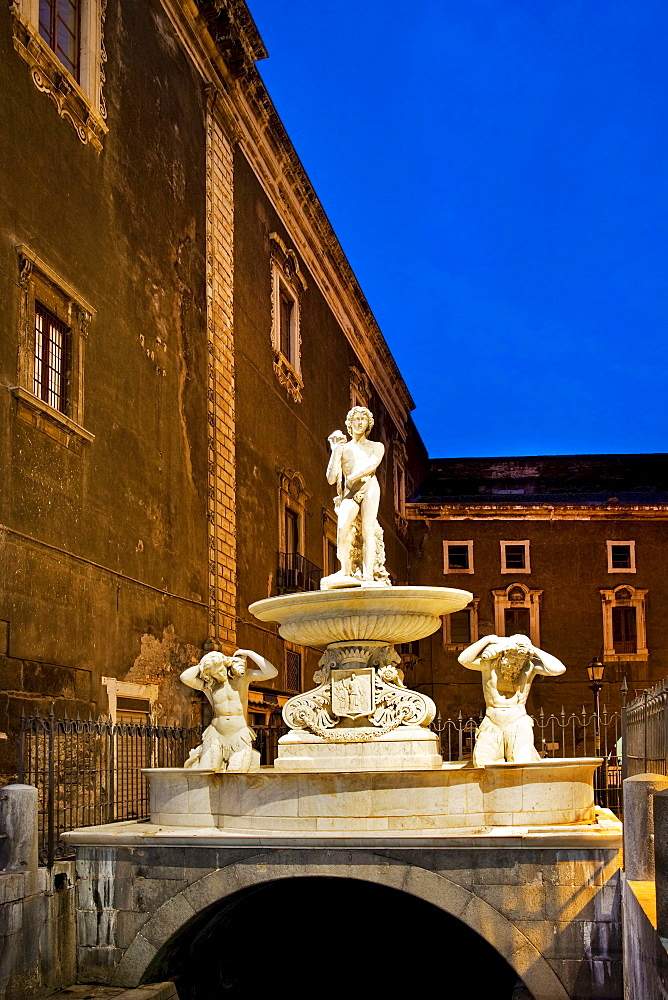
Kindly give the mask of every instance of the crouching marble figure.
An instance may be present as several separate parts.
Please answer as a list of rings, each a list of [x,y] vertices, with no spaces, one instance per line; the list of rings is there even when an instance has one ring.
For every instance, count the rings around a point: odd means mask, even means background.
[[[486,708],[486,714],[477,735],[473,755],[473,766],[482,766],[504,762],[527,763],[541,759],[534,745],[533,722],[526,712],[526,704],[533,679],[538,673],[549,676],[557,676],[565,672],[566,667],[554,656],[534,647],[525,635],[518,634],[506,638],[490,635],[480,639],[461,653],[458,660],[464,667],[481,671]]]
[[[202,744],[192,751],[184,766],[188,768],[217,771],[246,772],[259,770],[261,754],[252,748],[255,734],[247,722],[248,687],[250,683],[273,678],[279,671],[263,657],[249,650],[238,649],[231,657],[216,651],[207,653],[197,664],[184,670],[180,679],[187,686],[204,692],[213,709],[214,717],[204,733]],[[248,657],[254,662],[255,668],[247,666]]]
[[[384,445],[380,442],[368,440],[374,421],[372,413],[366,407],[356,406],[349,411],[346,420],[346,427],[351,437],[350,441],[339,429],[329,436],[331,455],[327,470],[327,481],[337,485],[337,495],[334,500],[337,517],[337,557],[341,567],[339,571],[323,578],[320,585],[323,590],[355,586],[390,586],[390,580],[386,569],[383,533],[377,519],[380,497],[380,489],[375,473],[384,455]]]

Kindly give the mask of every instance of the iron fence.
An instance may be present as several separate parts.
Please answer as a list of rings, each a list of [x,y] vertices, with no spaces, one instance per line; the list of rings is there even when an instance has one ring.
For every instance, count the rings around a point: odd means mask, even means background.
[[[625,776],[651,772],[666,775],[667,771],[668,745],[668,681],[664,680],[653,688],[645,691],[625,707],[626,724],[625,741]]]
[[[608,712],[604,705],[599,718],[583,706],[581,712],[567,714],[563,706],[560,713],[547,715],[542,711],[533,717],[535,745],[543,758],[602,756],[604,763],[596,770],[594,778],[596,802],[620,815],[622,804],[621,796],[622,762],[620,756],[622,729],[622,715],[617,712]],[[465,718],[460,711],[456,719],[443,720],[440,714],[431,726],[439,736],[442,756],[448,762],[471,760],[476,736],[483,716]]]
[[[53,711],[46,717],[35,716],[22,719],[19,749],[18,781],[36,786],[38,791],[39,864],[53,865],[54,860],[73,856],[73,849],[62,841],[61,834],[75,828],[127,820],[141,820],[149,817],[148,779],[141,771],[146,768],[182,767],[191,750],[201,742],[201,729],[162,725],[114,723],[107,719],[89,720],[55,718]],[[273,763],[277,753],[279,738],[287,728],[273,720],[271,725],[254,726],[262,764]]]

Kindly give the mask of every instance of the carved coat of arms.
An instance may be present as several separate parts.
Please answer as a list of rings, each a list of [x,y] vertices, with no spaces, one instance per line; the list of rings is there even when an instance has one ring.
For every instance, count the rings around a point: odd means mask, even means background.
[[[372,668],[361,668],[359,669],[333,669],[331,675],[331,699],[332,711],[336,716],[354,719],[371,714],[375,709],[374,672]]]

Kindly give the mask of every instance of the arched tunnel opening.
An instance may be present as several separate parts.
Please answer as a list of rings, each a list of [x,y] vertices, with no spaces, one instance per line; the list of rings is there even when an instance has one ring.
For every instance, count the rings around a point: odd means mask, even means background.
[[[428,991],[450,999],[467,996],[492,1000],[533,1000],[507,961],[482,937],[465,924],[431,904],[399,890],[353,879],[321,877],[302,877],[275,881],[242,890],[201,914],[159,953],[145,978],[150,981],[174,980],[180,1000],[210,1000],[241,997],[282,987],[296,997],[329,997],[344,992],[349,996],[396,994],[405,990],[410,995],[426,995]]]

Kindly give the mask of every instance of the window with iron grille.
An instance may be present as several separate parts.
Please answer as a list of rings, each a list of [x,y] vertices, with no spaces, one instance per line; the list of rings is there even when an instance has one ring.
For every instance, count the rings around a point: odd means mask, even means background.
[[[68,405],[67,390],[70,332],[66,325],[40,303],[35,301],[34,361],[33,378],[33,394],[57,410],[66,414]]]
[[[288,649],[285,656],[284,679],[284,683],[286,691],[301,691],[301,685],[302,659],[301,653]]]
[[[73,77],[79,82],[79,58],[81,10],[80,0],[39,0],[39,33]]]

